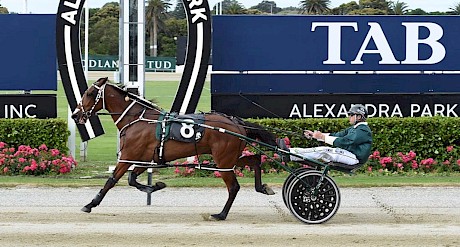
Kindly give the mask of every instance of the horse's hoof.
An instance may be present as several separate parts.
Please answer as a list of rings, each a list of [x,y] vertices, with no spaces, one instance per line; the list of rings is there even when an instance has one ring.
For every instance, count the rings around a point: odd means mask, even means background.
[[[155,185],[155,190],[160,190],[166,187],[167,187],[165,183],[161,182],[157,182]]]
[[[276,193],[268,186],[266,185],[268,184],[265,184],[263,185],[265,194],[269,195],[273,195]]]
[[[89,208],[85,206],[86,207],[84,207],[80,210],[87,213],[89,213],[91,212],[91,208]]]
[[[219,221],[227,219],[225,218],[227,217],[220,215],[222,214],[213,214],[209,216],[209,220],[215,221]]]

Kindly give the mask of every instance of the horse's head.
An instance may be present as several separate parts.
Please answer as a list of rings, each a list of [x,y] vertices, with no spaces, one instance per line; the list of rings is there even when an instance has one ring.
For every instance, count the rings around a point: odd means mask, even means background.
[[[104,78],[99,78],[92,86],[87,89],[83,95],[80,103],[78,104],[71,117],[78,124],[85,124],[87,120],[91,117],[91,115],[104,108],[104,92],[107,81],[108,83],[108,77]]]

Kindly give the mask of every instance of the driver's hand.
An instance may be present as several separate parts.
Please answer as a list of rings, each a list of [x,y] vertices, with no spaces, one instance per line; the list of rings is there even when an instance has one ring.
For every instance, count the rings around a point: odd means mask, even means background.
[[[310,130],[304,130],[304,136],[309,139],[311,139],[314,132]]]
[[[313,132],[312,137],[318,140],[324,141],[325,137],[325,136],[322,132],[318,131],[314,131],[316,132]]]

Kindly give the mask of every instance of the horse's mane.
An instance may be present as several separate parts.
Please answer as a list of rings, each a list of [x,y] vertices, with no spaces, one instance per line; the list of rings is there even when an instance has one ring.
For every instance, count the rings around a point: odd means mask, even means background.
[[[163,109],[155,103],[145,99],[137,95],[126,90],[117,84],[109,83],[105,83],[113,87],[121,93],[127,96],[131,99],[133,99],[139,102],[145,106],[156,110],[163,111]]]

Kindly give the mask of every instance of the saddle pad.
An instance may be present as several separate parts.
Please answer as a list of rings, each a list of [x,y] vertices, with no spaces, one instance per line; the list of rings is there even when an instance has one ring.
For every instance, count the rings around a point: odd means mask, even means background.
[[[196,124],[203,124],[205,120],[204,114],[188,114],[184,115],[177,115],[171,116],[167,115],[161,120],[166,121],[167,126],[165,135],[165,140],[171,139],[182,142],[199,142],[204,134],[205,128]],[[158,131],[158,127],[161,130],[161,123],[157,123],[157,128],[156,135],[157,139],[161,139],[161,131]]]

